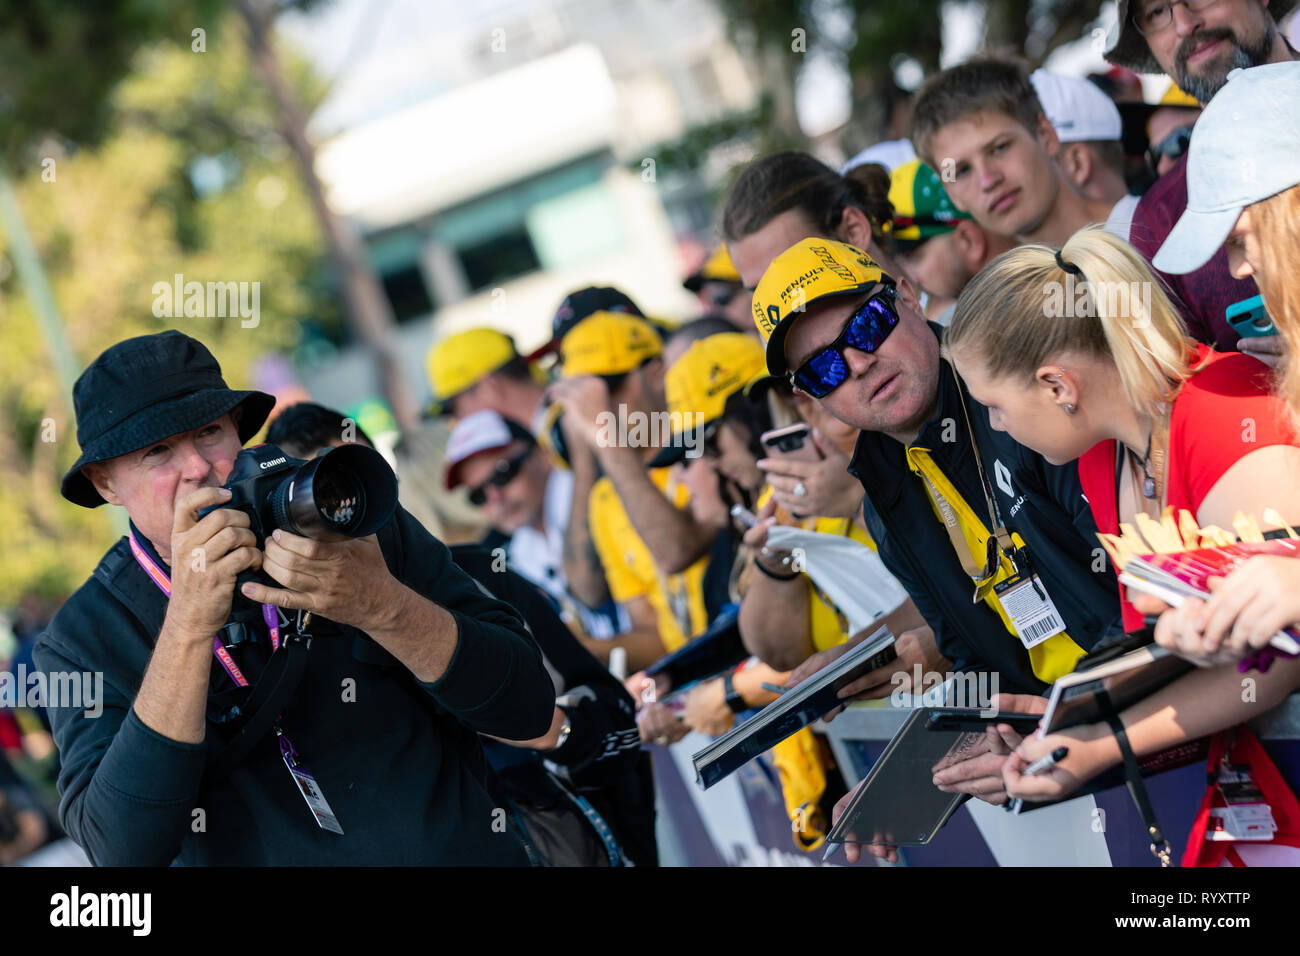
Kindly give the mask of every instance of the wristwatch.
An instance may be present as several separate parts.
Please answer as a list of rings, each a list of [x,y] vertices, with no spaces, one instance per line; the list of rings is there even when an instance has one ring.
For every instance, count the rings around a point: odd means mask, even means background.
[[[571,719],[566,712],[566,716],[556,743],[551,751],[558,751],[567,741],[571,733],[572,729]]]
[[[729,709],[734,713],[738,714],[748,709],[748,705],[741,694],[735,689],[733,681],[733,673],[728,673],[723,680],[723,686],[725,701]]]

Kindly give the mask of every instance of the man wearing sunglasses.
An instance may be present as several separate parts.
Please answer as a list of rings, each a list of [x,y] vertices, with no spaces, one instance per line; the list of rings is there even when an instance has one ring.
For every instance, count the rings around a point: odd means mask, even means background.
[[[571,482],[556,479],[559,475],[526,427],[486,408],[460,420],[448,439],[445,480],[448,491],[465,484],[470,502],[483,510],[493,530],[506,539],[505,548],[510,568],[545,591],[571,620],[575,619],[589,638],[604,640],[618,632],[618,609],[609,601],[596,608],[589,608],[568,591],[563,561],[564,535],[570,504]]]
[[[934,633],[939,650],[961,671],[996,671],[1002,691],[1038,694],[1102,639],[1118,616],[1117,602],[1104,557],[1094,559],[1095,532],[1074,468],[1055,468],[989,426],[987,413],[973,402],[940,353],[940,327],[924,320],[911,284],[885,274],[868,255],[844,243],[811,237],[796,244],[772,260],[754,292],[754,321],[766,343],[769,372],[786,377],[836,418],[862,430],[849,468],[865,488],[864,517],[884,564],[904,586]],[[942,781],[995,803],[1006,799],[992,772],[1006,753],[1004,748],[985,764],[976,759],[944,772]]]
[[[1144,73],[1167,73],[1181,89],[1204,105],[1225,85],[1230,70],[1286,61],[1297,57],[1277,25],[1297,5],[1294,0],[1122,0],[1118,7],[1119,30],[1115,46],[1104,55],[1110,63]],[[1282,354],[1278,336],[1242,338],[1225,318],[1227,308],[1259,294],[1253,279],[1239,280],[1232,277],[1223,248],[1207,264],[1184,276],[1156,272],[1185,308],[1181,311],[1193,337],[1222,351],[1241,350],[1273,365]],[[1145,192],[1134,211],[1130,233],[1125,237],[1150,261],[1187,205],[1186,158],[1184,154]],[[1153,132],[1151,143],[1162,143]]]

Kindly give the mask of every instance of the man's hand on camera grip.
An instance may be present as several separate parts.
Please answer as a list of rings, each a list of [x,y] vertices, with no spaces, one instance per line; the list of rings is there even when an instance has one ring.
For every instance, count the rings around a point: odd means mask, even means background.
[[[334,622],[353,626],[367,632],[383,626],[400,602],[395,598],[395,591],[400,585],[389,571],[375,535],[335,542],[324,542],[277,530],[265,543],[262,570],[282,586],[283,590],[254,583],[245,584],[242,594],[253,600],[289,609],[309,610]]]

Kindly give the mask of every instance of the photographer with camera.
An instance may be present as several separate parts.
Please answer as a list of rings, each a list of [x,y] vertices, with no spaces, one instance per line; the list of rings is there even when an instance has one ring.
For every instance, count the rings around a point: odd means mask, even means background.
[[[60,821],[96,864],[524,864],[525,851],[484,789],[478,731],[514,740],[545,735],[554,710],[554,689],[535,645],[512,608],[484,594],[451,560],[447,549],[394,503],[392,479],[361,460],[330,463],[340,448],[304,465],[271,446],[240,453],[272,409],[271,395],[228,389],[209,350],[192,338],[170,331],[120,342],[103,353],[78,380],[74,392],[81,456],[62,481],[63,497],[87,508],[110,502],[126,508],[132,526],[42,633],[34,654],[42,672],[104,672],[103,713],[97,719],[66,705],[49,710],[62,761]]]

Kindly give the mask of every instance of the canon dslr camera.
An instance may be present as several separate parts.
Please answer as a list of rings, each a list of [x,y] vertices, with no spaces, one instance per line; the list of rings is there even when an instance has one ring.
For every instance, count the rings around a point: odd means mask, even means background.
[[[397,504],[397,480],[390,467],[378,451],[361,444],[349,444],[331,448],[310,461],[290,457],[276,445],[264,444],[241,450],[224,486],[233,493],[230,502],[202,510],[200,517],[218,508],[237,508],[248,515],[259,547],[276,528],[316,540],[335,541],[372,535],[391,519]]]

